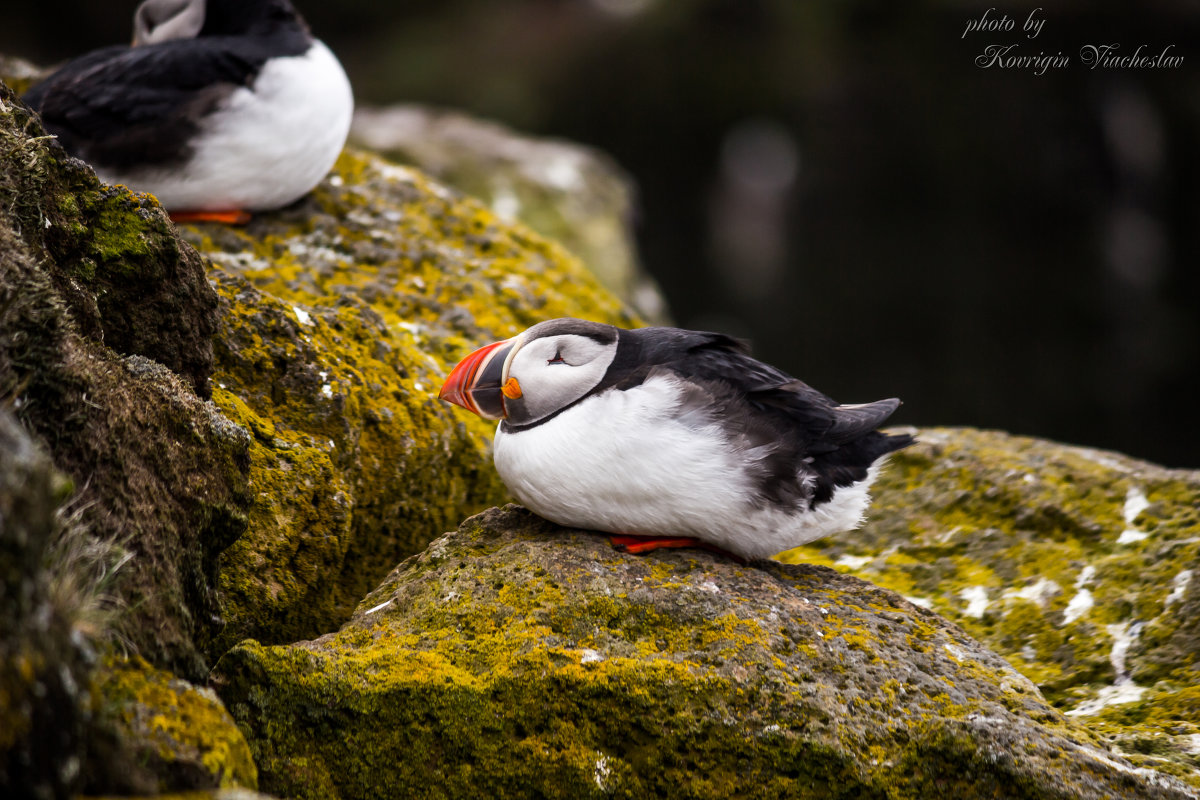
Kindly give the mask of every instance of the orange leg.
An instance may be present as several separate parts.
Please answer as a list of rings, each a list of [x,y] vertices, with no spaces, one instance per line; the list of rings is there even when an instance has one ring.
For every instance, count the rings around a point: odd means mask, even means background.
[[[699,547],[703,545],[698,539],[685,537],[652,537],[614,534],[609,537],[612,544],[616,549],[633,554],[641,554],[662,548],[674,548]]]
[[[720,548],[695,538],[685,537],[652,537],[622,534],[613,534],[608,537],[614,548],[627,553],[641,555],[662,548],[701,548],[717,553],[742,563],[746,563],[743,558]]]
[[[214,222],[232,225],[246,225],[252,218],[251,213],[243,210],[234,209],[225,211],[203,211],[181,212],[171,212],[170,217],[174,222],[179,223]]]

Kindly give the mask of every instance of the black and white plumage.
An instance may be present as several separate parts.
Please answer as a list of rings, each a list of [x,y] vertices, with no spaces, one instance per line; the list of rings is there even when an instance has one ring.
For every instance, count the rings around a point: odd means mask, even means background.
[[[353,104],[351,87],[339,62],[323,43],[315,39],[288,0],[145,0],[135,15],[134,46],[113,46],[94,51],[69,62],[27,92],[24,99],[39,112],[44,123],[69,152],[89,162],[103,180],[152,193],[172,212],[272,209],[286,205],[312,189],[331,168],[348,134]]]
[[[504,482],[518,500],[539,515],[564,525],[614,533],[664,537],[692,537],[745,558],[760,558],[860,525],[869,500],[868,489],[884,457],[914,441],[908,434],[888,435],[876,430],[901,404],[896,398],[862,405],[840,405],[801,381],[752,358],[743,344],[722,334],[659,327],[630,330],[574,319],[559,319],[538,324],[510,340],[486,346],[464,359],[449,376],[439,396],[487,418],[501,419],[494,443],[494,462]]]

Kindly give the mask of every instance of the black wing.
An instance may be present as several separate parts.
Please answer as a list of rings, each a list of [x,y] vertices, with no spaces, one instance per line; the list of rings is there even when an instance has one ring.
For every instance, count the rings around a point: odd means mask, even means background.
[[[238,86],[251,86],[264,62],[281,48],[301,54],[309,46],[301,33],[284,40],[241,37],[213,37],[174,40],[134,48],[118,46],[97,50],[72,61],[29,90],[24,97],[69,152],[95,164],[120,169],[134,166],[178,163],[190,155],[189,144],[202,119]]]
[[[621,333],[621,345],[633,338],[631,352],[614,360],[637,365],[624,376],[624,388],[642,382],[653,370],[670,369],[696,386],[695,404],[708,410],[748,447],[764,447],[772,452],[756,465],[762,497],[783,504],[805,501],[811,505],[830,499],[835,487],[846,486],[864,479],[871,464],[883,455],[913,443],[910,435],[888,435],[876,431],[901,405],[897,398],[860,405],[843,405],[783,371],[750,357],[746,344],[722,334],[660,328]],[[805,487],[798,476],[811,475],[815,485]]]

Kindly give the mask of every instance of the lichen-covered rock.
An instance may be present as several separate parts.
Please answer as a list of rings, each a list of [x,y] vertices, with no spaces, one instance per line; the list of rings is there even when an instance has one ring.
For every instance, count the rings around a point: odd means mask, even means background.
[[[270,647],[247,641],[225,655],[214,670],[217,689],[251,741],[264,790],[290,797],[731,797],[989,797],[1085,798],[1188,797],[1183,785],[1149,770],[1136,770],[1048,706],[1030,682],[955,626],[887,591],[823,567],[769,563],[745,567],[703,552],[660,552],[641,558],[618,553],[599,535],[561,529],[511,505],[473,518],[394,570],[339,632],[295,645]]]
[[[520,221],[575,253],[605,286],[632,305],[646,320],[663,321],[668,309],[653,280],[640,268],[634,237],[634,189],[631,181],[612,160],[595,150],[570,142],[525,136],[494,122],[477,119],[459,112],[408,104],[377,108],[357,108],[351,131],[351,141],[415,167],[487,203],[493,212],[506,221]]]
[[[169,220],[152,197],[101,184],[87,165],[66,155],[41,126],[35,115],[0,83],[0,208],[27,247],[34,253],[79,333],[122,355],[138,355],[155,360],[185,378],[202,397],[207,397],[212,356],[211,339],[216,327],[216,296],[206,282],[204,263],[195,251],[179,241]]]
[[[74,628],[79,610],[70,606],[72,574],[70,563],[47,564],[63,536],[64,523],[58,512],[71,491],[70,482],[54,469],[48,456],[37,446],[0,402],[0,795],[5,797],[66,798],[78,781],[87,711],[83,689],[88,669],[85,649]]]
[[[876,485],[869,523],[861,530],[790,551],[782,560],[829,564],[895,590],[962,625],[1035,682],[1058,709],[1113,737],[1135,762],[1172,772],[1200,787],[1200,617],[1200,472],[1166,469],[1116,454],[993,432],[958,429],[921,430],[918,445],[896,454]]]
[[[292,641],[338,627],[362,596],[398,558],[423,548],[438,526],[453,525],[464,512],[502,494],[503,488],[484,466],[481,439],[475,441],[434,405],[428,391],[436,386],[438,366],[389,331],[378,314],[354,297],[298,310],[254,288],[243,279],[214,272],[226,309],[218,350],[222,367],[213,396],[229,418],[251,432],[251,482],[254,492],[248,529],[225,553],[220,577],[226,623],[220,650],[250,635],[269,641]]]
[[[270,796],[242,787],[232,787],[210,790],[199,790],[174,793],[167,793],[148,795],[144,796],[145,800],[276,800]],[[139,797],[127,795],[114,796],[108,795],[89,795],[85,800],[139,800]]]
[[[30,111],[0,84],[0,398],[45,447],[55,466],[74,480],[80,526],[96,539],[127,550],[132,556],[114,580],[113,590],[128,610],[120,618],[126,637],[154,664],[198,680],[208,672],[204,652],[219,627],[215,574],[217,556],[245,527],[248,432],[233,425],[195,392],[206,392],[213,354],[207,337],[215,330],[217,297],[208,283],[200,256],[176,238],[168,218],[152,198],[101,185],[90,171],[49,141]]]
[[[257,773],[245,739],[214,693],[149,666],[142,660],[109,658],[93,674],[90,689],[94,707],[85,766],[83,792],[135,795],[239,787],[257,788]]]
[[[457,413],[435,397],[448,368],[469,350],[555,316],[580,316],[627,325],[635,322],[620,302],[559,247],[518,226],[504,224],[477,202],[373,155],[348,151],[316,191],[293,207],[257,217],[243,229],[209,224],[183,227],[183,234],[213,260],[212,280],[222,298],[215,348],[214,400],[228,418],[253,434],[250,450],[252,501],[247,532],[224,555],[220,579],[227,624],[218,650],[248,636],[273,643],[308,638],[340,626],[356,604],[400,559],[413,553],[467,515],[507,497],[490,464],[492,424]]]

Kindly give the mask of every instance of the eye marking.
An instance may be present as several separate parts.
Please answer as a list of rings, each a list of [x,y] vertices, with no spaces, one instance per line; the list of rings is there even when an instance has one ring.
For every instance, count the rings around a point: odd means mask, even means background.
[[[555,354],[553,358],[547,361],[547,364],[557,364],[566,363],[561,354],[561,350],[556,350]]]

